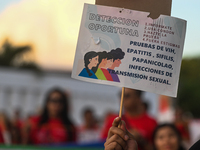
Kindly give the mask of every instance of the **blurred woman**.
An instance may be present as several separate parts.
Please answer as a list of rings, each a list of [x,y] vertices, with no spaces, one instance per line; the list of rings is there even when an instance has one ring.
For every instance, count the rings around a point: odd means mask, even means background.
[[[160,124],[162,125],[158,125],[154,131],[153,136],[154,150],[184,150],[184,149],[181,144],[181,137],[179,132],[176,127],[172,124]]]
[[[39,116],[30,118],[26,124],[25,128],[24,129],[23,143],[26,144],[30,143],[33,144],[58,144],[75,141],[75,135],[76,135],[74,126],[70,120],[68,116],[68,102],[67,104],[68,98],[65,92],[58,88],[53,88],[55,89],[50,90],[47,94],[44,107],[41,115]]]

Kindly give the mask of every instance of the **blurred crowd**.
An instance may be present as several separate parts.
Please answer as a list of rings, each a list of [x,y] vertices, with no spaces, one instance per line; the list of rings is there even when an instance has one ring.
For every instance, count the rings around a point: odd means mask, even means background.
[[[20,114],[20,110],[15,110],[14,117],[10,120],[4,113],[0,113],[0,144],[20,144],[27,145],[29,144],[36,145],[78,143],[87,143],[102,142],[106,140],[108,132],[114,120],[119,114],[107,113],[102,124],[98,120],[95,116],[95,111],[90,107],[84,109],[81,114],[84,121],[82,125],[76,126],[71,120],[69,114],[69,97],[64,89],[54,88],[49,90],[45,97],[43,109],[37,116],[30,116],[22,121]],[[142,91],[125,88],[124,97],[124,110],[122,118],[125,121],[127,129],[133,134],[140,150],[182,150],[187,149],[187,147],[190,142],[190,137],[188,129],[188,122],[183,119],[182,114],[183,113],[181,109],[177,109],[175,115],[175,119],[173,123],[164,123],[160,124],[148,114],[148,105],[142,100]]]

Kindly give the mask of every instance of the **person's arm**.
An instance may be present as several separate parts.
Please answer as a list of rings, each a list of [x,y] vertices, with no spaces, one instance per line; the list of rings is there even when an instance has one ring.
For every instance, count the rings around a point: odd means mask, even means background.
[[[137,150],[137,144],[135,140],[134,139],[133,135],[128,132],[126,128],[125,122],[120,120],[122,119],[118,117],[113,121],[112,128],[111,126],[110,130],[109,130],[107,139],[104,145],[105,146],[105,150]],[[121,122],[121,126],[119,129],[118,126]]]

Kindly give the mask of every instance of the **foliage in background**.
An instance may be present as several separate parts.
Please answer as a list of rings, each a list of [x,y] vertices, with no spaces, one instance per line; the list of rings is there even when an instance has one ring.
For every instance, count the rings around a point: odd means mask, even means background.
[[[0,49],[0,67],[9,67],[22,69],[26,69],[35,71],[39,71],[41,70],[39,66],[35,63],[33,62],[29,62],[23,61],[22,56],[31,51],[31,47],[27,45],[25,46],[14,46],[7,40],[6,40],[3,45]]]
[[[200,58],[194,58],[192,59],[183,59],[181,68],[179,84],[179,87],[177,101],[177,105],[178,105],[183,109],[187,111],[190,111],[193,115],[193,116],[197,118],[197,117],[200,118]]]

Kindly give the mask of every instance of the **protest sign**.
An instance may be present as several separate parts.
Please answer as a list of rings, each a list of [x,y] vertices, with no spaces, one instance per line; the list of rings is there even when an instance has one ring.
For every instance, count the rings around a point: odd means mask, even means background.
[[[176,18],[164,15],[160,15],[158,19],[154,19],[147,17],[150,13],[146,12],[136,11],[127,9],[96,5],[85,4],[82,19],[77,46],[72,75],[73,78],[89,82],[132,88],[152,92],[159,94],[176,97],[177,91],[184,41],[186,26],[186,21]]]
[[[124,8],[134,10],[148,12],[150,12],[150,14],[149,16],[154,19],[158,18],[161,14],[170,16],[171,14],[171,8],[172,0],[150,0],[152,1],[146,0],[112,0],[96,0],[95,3],[96,5],[100,5],[116,7]]]

